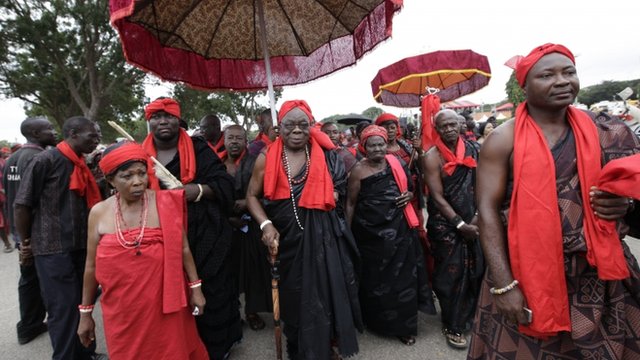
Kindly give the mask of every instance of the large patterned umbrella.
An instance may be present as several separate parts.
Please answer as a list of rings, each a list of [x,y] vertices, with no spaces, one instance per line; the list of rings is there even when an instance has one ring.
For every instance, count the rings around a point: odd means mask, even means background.
[[[438,96],[442,102],[450,101],[479,90],[488,84],[491,74],[487,57],[476,53],[470,50],[452,50],[448,51],[437,51],[403,59],[380,70],[371,83],[373,95],[377,102],[387,105],[401,107],[419,107],[421,103],[421,97],[427,94],[427,88],[439,89]]]
[[[110,0],[111,22],[118,32],[127,61],[166,80],[183,82],[197,88],[212,89],[254,90],[268,88],[272,95],[272,85],[279,86],[304,83],[355,63],[358,59],[391,34],[392,17],[402,4],[401,0],[201,0]]]

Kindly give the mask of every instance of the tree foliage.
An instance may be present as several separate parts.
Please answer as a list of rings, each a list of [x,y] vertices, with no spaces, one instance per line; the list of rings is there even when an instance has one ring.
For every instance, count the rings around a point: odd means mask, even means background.
[[[638,94],[640,90],[640,79],[635,80],[621,81],[604,81],[599,84],[583,88],[579,93],[578,100],[579,102],[589,106],[597,102],[606,100],[613,101],[622,100],[616,95],[625,88],[630,87],[634,92],[630,99],[638,99]]]
[[[181,104],[181,117],[186,121],[190,128],[196,127],[202,117],[208,114],[214,114],[218,116],[222,122],[231,122],[241,126],[249,131],[255,122],[257,116],[267,107],[262,103],[268,103],[268,95],[267,91],[246,92],[230,91],[211,92],[194,89],[179,83],[174,87],[173,96]],[[275,89],[275,102],[281,97],[281,89]]]
[[[106,124],[106,120],[116,120],[126,123],[134,116],[140,117],[144,89],[143,85],[144,73],[126,64],[116,32],[109,25],[108,0],[96,0],[92,1],[78,0],[72,1],[0,0],[0,27],[3,31],[0,40],[0,93],[7,97],[19,98],[25,102],[25,110],[28,115],[46,115],[59,127],[69,116],[82,115],[101,124],[103,134],[108,141],[118,136]]]
[[[374,120],[380,115],[385,112],[384,111],[384,110],[378,107],[370,107],[368,108],[362,112],[362,115],[370,119]]]
[[[525,96],[524,92],[518,83],[515,74],[515,70],[511,75],[505,86],[505,91],[507,95],[509,102],[513,103],[515,108],[521,103],[525,101]]]

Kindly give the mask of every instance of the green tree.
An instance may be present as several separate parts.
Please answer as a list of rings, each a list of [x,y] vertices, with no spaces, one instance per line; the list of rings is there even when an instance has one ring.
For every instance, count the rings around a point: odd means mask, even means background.
[[[634,99],[638,99],[638,91],[640,91],[640,79],[635,80],[621,81],[603,81],[602,83],[584,88],[580,90],[578,97],[578,101],[589,106],[597,102],[607,100],[612,101],[621,100],[616,94],[629,86],[635,93],[629,98]]]
[[[0,0],[0,26],[2,33],[0,40],[0,93],[7,97],[19,98],[25,102],[25,110],[28,115],[46,115],[59,127],[69,116],[82,115],[100,123],[106,141],[111,140],[118,135],[106,124],[106,120],[117,120],[127,125],[136,116],[139,120],[144,92],[143,81],[145,74],[126,64],[121,49],[116,33],[109,25],[108,0],[86,1],[82,0],[68,1]]]
[[[362,112],[362,115],[370,119],[371,119],[375,120],[377,117],[383,113],[384,113],[384,110],[378,107],[370,107],[368,108]]]
[[[204,115],[211,114],[215,114],[224,122],[230,122],[240,125],[244,128],[249,131],[254,123],[257,116],[266,108],[262,104],[268,101],[266,90],[253,92],[224,91],[212,92],[204,91],[191,88],[182,84],[174,86],[173,94],[174,98],[181,104],[181,116],[191,128],[196,127],[199,121]],[[275,89],[275,98],[276,102],[281,96],[281,89]]]
[[[509,102],[513,103],[515,108],[521,103],[525,101],[525,96],[524,92],[518,83],[515,74],[515,70],[510,77],[508,81],[505,86],[505,91],[507,94]]]

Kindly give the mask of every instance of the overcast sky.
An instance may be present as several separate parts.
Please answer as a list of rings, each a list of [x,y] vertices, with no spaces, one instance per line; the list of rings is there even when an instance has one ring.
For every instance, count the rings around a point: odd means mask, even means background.
[[[525,55],[534,47],[548,42],[562,43],[575,53],[579,78],[583,87],[596,84],[606,80],[628,80],[640,78],[640,47],[638,43],[640,32],[640,1],[616,0],[590,2],[563,0],[509,1],[482,1],[472,0],[452,1],[404,0],[404,7],[394,18],[393,37],[369,52],[355,65],[304,85],[285,87],[282,100],[305,99],[310,105],[315,117],[319,119],[335,114],[359,113],[371,106],[379,106],[372,98],[370,83],[379,69],[403,58],[439,50],[470,49],[478,53],[488,56],[493,76],[486,88],[462,98],[477,103],[494,103],[506,99],[505,85],[512,71],[502,64],[515,54]],[[0,100],[0,139],[23,141],[18,129],[24,115],[21,102],[16,100]],[[168,86],[151,89],[151,98],[168,94]],[[400,115],[419,110],[383,107],[387,111]]]

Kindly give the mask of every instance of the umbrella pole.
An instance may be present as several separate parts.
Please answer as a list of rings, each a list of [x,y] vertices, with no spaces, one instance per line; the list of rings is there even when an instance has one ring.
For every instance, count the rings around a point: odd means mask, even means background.
[[[272,266],[271,271],[272,278],[271,282],[272,288],[273,312],[274,328],[276,351],[276,360],[282,360],[282,332],[280,324],[279,295],[279,274],[278,270],[279,260],[277,259],[278,251],[277,247],[269,249],[270,255],[270,261]]]
[[[261,34],[260,38],[263,51],[264,61],[267,78],[269,100],[270,102],[270,106],[272,121],[274,128],[277,124],[277,119],[275,107],[275,98],[273,84],[272,75],[269,52],[267,45],[267,38],[266,25],[264,15],[263,0],[256,0],[260,30]]]

